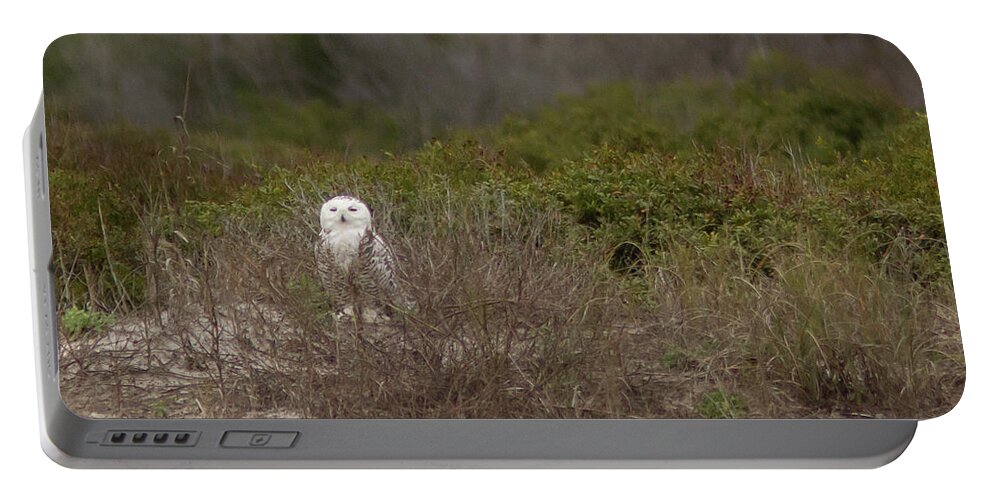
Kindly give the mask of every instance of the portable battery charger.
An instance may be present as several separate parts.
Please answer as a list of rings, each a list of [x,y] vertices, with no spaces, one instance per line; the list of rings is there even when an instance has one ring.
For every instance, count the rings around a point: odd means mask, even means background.
[[[877,467],[901,455],[921,420],[939,416],[955,406],[964,387],[965,369],[923,93],[910,61],[885,40],[863,35],[72,35],[55,40],[44,56],[44,95],[24,139],[42,446],[56,463],[80,467]]]

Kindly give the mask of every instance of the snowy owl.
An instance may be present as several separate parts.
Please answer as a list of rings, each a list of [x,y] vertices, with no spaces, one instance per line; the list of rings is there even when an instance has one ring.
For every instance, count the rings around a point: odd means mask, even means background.
[[[407,311],[413,304],[400,287],[396,271],[396,260],[392,251],[372,226],[371,213],[367,205],[359,199],[351,196],[337,196],[324,203],[320,210],[320,235],[315,247],[315,254],[319,276],[324,288],[330,295],[336,318],[353,316],[367,322],[375,321],[380,315],[396,308]]]

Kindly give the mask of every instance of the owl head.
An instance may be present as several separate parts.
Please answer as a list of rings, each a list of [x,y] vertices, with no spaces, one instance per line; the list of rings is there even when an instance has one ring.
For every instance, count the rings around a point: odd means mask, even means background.
[[[359,199],[351,196],[336,196],[323,204],[320,211],[320,224],[323,232],[333,232],[347,230],[364,230],[371,227],[371,212],[367,205]]]

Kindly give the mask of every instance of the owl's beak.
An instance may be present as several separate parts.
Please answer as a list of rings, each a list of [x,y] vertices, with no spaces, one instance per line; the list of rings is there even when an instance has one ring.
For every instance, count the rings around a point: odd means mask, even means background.
[[[342,223],[346,222],[346,219],[344,214],[341,214],[340,219]]]

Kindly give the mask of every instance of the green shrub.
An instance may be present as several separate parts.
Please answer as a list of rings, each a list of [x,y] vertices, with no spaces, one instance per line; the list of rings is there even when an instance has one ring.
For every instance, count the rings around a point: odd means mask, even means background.
[[[150,408],[154,417],[160,419],[168,417],[168,411],[166,406],[164,402],[160,400],[155,400],[157,401],[153,401]]]
[[[70,308],[62,313],[60,320],[60,324],[64,333],[68,339],[73,339],[82,336],[100,332],[106,327],[113,323],[114,317],[111,315],[95,311],[89,311],[84,309]]]
[[[742,418],[747,411],[747,407],[743,400],[737,395],[718,390],[714,390],[705,394],[699,406],[699,412],[704,418],[713,419],[725,419]]]
[[[694,133],[696,139],[704,143],[720,142],[733,145],[742,144],[763,149],[776,148],[788,144],[819,162],[833,162],[838,158],[858,152],[863,143],[906,113],[888,95],[870,88],[857,79],[836,72],[811,69],[798,61],[779,55],[753,58],[748,74],[734,85],[732,106],[703,115]]]
[[[289,145],[326,150],[350,151],[359,154],[397,149],[406,146],[401,125],[383,112],[366,105],[339,106],[317,99],[301,102],[295,102],[280,96],[263,95],[256,92],[241,91],[236,94],[237,109],[242,112],[216,123],[217,129],[226,135],[254,143],[256,147]]]
[[[908,113],[886,94],[873,90],[857,79],[832,71],[811,69],[795,60],[774,54],[754,58],[746,76],[732,86],[717,82],[678,82],[652,87],[630,83],[617,83],[592,86],[579,96],[561,96],[554,105],[546,106],[533,116],[513,116],[506,119],[490,135],[489,141],[505,153],[509,166],[524,166],[539,172],[582,158],[597,148],[609,148],[627,152],[663,151],[672,154],[692,154],[702,145],[706,148],[716,144],[746,148],[753,151],[778,151],[787,146],[807,158],[829,163],[858,154],[865,143],[877,140],[882,130],[905,119]]]
[[[555,105],[546,107],[533,118],[515,116],[505,120],[495,134],[495,146],[505,152],[509,165],[521,165],[540,172],[565,160],[575,160],[594,148],[608,146],[625,151],[640,151],[657,148],[669,137],[673,136],[664,124],[650,114],[644,94],[629,84],[591,86],[582,96],[561,96]]]

